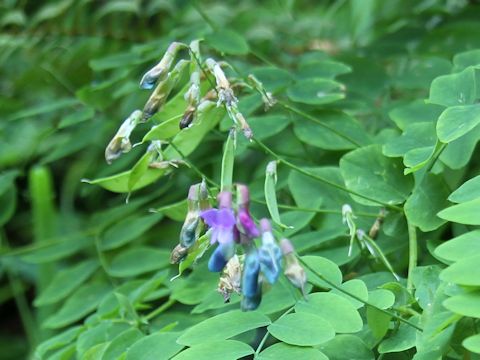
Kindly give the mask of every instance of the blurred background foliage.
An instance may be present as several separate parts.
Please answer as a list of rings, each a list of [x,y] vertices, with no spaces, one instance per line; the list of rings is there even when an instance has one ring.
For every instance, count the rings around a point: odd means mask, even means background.
[[[318,75],[310,64],[335,58],[333,73],[345,87],[347,96],[336,105],[358,119],[371,136],[381,137],[395,131],[388,115],[393,108],[418,98],[427,98],[431,79],[450,71],[452,56],[458,52],[479,47],[480,2],[464,0],[359,0],[313,1],[274,0],[268,1],[193,1],[181,0],[121,1],[63,0],[49,1],[1,0],[0,7],[0,229],[1,248],[0,275],[0,359],[21,359],[31,354],[36,345],[54,335],[58,329],[81,320],[102,303],[104,314],[115,310],[111,298],[104,299],[113,287],[125,289],[145,284],[153,290],[139,300],[140,308],[167,304],[174,307],[159,320],[156,329],[178,321],[178,331],[207,317],[208,303],[192,317],[187,312],[214,292],[208,287],[187,293],[196,280],[179,280],[179,286],[164,280],[171,275],[161,271],[154,276],[143,276],[167,266],[169,249],[176,243],[184,212],[183,206],[168,206],[183,200],[191,183],[200,181],[193,169],[183,168],[134,193],[126,206],[125,196],[79,181],[84,178],[101,178],[131,168],[144,149],[139,146],[110,166],[105,164],[103,151],[123,119],[134,109],[142,106],[149,95],[137,88],[142,74],[161,57],[170,42],[205,38],[204,47],[211,56],[229,61],[240,74],[254,73],[281,97],[293,79],[305,79]],[[323,150],[308,138],[308,130],[294,124],[298,114],[279,110],[271,116],[283,116],[283,124],[259,130],[269,147],[285,157],[305,166],[336,166],[346,146]],[[254,196],[261,198],[266,157],[255,146],[244,143],[235,170],[235,178],[251,185]],[[218,182],[222,145],[226,137],[213,130],[188,158],[206,174]],[[323,253],[342,266],[345,262],[345,235],[342,229],[331,238],[341,238],[323,249]],[[395,267],[406,268],[406,245],[386,239],[383,244],[387,253],[396,252]],[[327,215],[309,216],[304,227],[315,229],[328,222]],[[70,270],[68,278],[55,289],[47,288],[53,276]],[[280,168],[278,188],[289,187],[287,169]],[[292,196],[286,191],[279,191],[282,204],[294,204]],[[58,311],[67,300],[78,312]],[[215,278],[201,271],[202,281],[216,282]],[[146,128],[140,127],[133,136],[138,142]],[[165,207],[169,210],[152,214],[147,209]],[[264,205],[257,204],[256,213],[267,214]],[[304,104],[303,108],[315,114],[313,105]],[[251,110],[251,116],[262,116],[263,111]],[[57,357],[69,359],[67,351]],[[291,214],[290,220],[295,222],[298,214]],[[336,214],[335,225],[342,220]]]

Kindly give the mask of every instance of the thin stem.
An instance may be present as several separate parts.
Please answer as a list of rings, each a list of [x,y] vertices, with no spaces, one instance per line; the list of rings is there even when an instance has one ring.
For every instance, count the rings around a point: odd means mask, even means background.
[[[319,120],[313,116],[301,110],[286,103],[282,101],[277,101],[277,103],[286,109],[299,115],[310,121],[311,121],[323,127],[338,136],[348,141],[357,147],[361,147],[361,144],[360,144],[356,141],[348,136],[340,132],[334,128],[327,124]]]
[[[192,4],[195,9],[204,20],[211,28],[211,29],[215,31],[219,29],[218,28],[217,26],[209,17],[203,10],[199,5],[197,1],[193,1],[193,4]]]
[[[168,309],[176,303],[176,300],[170,298],[169,300],[164,303],[159,307],[145,316],[144,318],[145,320],[149,320],[153,318],[162,313]]]
[[[268,147],[262,142],[256,138],[253,138],[253,141],[258,145],[266,152],[275,157],[278,161],[283,163],[291,168],[296,171],[314,179],[321,182],[353,195],[357,196],[376,203],[385,207],[399,212],[403,212],[403,209],[400,207],[382,202],[351,190],[345,187],[334,182],[309,172],[285,159],[276,153]]]
[[[342,215],[342,210],[324,209],[307,208],[288,205],[283,204],[279,204],[276,206],[280,209],[291,210],[305,212],[322,213],[333,214],[337,214]],[[369,213],[363,212],[355,212],[355,215],[367,217],[377,218],[378,214]],[[251,199],[251,201],[259,204],[266,205],[266,202],[262,200],[255,199]]]
[[[409,262],[408,267],[407,286],[407,290],[411,293],[413,290],[413,273],[417,265],[418,249],[417,251],[418,243],[417,238],[416,229],[407,218],[407,223],[409,239]]]
[[[269,333],[267,329],[266,333],[260,342],[254,354],[254,358],[256,358],[261,351],[265,343],[269,336]],[[294,306],[292,306],[283,313],[277,320],[278,320],[285,316],[294,310]]]
[[[351,297],[367,306],[374,308],[379,311],[408,325],[420,331],[423,331],[423,329],[417,325],[401,317],[396,314],[376,306],[347,291],[333,283],[310,267],[300,256],[298,259],[303,265],[306,268],[314,274],[323,281],[330,285],[333,288]]]

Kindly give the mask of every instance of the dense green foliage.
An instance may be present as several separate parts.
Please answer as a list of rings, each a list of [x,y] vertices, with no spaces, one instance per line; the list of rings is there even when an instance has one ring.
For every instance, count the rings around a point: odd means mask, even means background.
[[[0,358],[5,359],[274,359],[423,359],[480,359],[480,267],[480,181],[477,144],[480,131],[480,3],[466,0],[208,1],[97,1],[79,0],[31,1],[4,0],[0,5],[0,299]],[[198,239],[194,254],[176,266],[170,264],[170,250],[176,246],[186,213],[188,187],[205,179],[211,195],[233,181],[249,185],[252,201],[250,209],[255,218],[272,217],[276,236],[290,238],[308,278],[306,298],[282,275],[276,285],[264,288],[259,309],[242,313],[236,293],[227,304],[216,290],[219,276],[206,270],[210,249],[195,263],[194,259],[208,244],[208,237]],[[105,161],[105,149],[123,121],[147,102],[151,92],[138,87],[143,74],[159,61],[173,40],[187,44],[201,38],[199,58],[182,49],[176,58],[190,61],[182,66],[163,107],[145,123],[139,123],[129,138],[134,146],[109,165]],[[207,57],[222,63],[254,136],[250,142],[239,130],[234,144],[229,132],[232,122],[221,105],[197,113],[191,126],[181,130],[178,124],[188,105],[184,98],[192,70],[200,71],[202,96],[215,87],[215,79],[208,74]],[[270,92],[277,103],[263,106]],[[251,73],[264,85],[252,87]],[[148,146],[159,139],[161,149]]]

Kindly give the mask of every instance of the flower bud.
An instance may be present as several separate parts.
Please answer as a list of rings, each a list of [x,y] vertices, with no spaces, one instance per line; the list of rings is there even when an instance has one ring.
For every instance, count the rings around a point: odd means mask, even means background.
[[[220,243],[214,251],[211,256],[208,263],[208,267],[209,271],[214,272],[219,272],[223,270],[227,263],[230,258],[234,255],[235,251],[235,245],[232,241],[231,243]]]
[[[171,251],[170,262],[172,264],[177,264],[181,262],[188,254],[188,248],[183,247],[181,244],[179,244]]]
[[[247,186],[242,184],[236,184],[237,194],[237,227],[241,234],[245,235],[249,239],[251,239],[259,236],[259,232],[250,214],[249,209],[250,198],[249,197],[249,191]]]
[[[306,274],[304,269],[299,263],[295,255],[293,246],[291,242],[287,239],[282,239],[280,242],[280,246],[285,259],[285,269],[284,274],[293,285],[301,290],[303,295],[306,296],[305,287],[307,280]]]
[[[177,53],[181,49],[187,45],[177,42],[172,42],[169,46],[160,62],[147,72],[142,78],[140,83],[140,87],[144,89],[152,89],[157,81],[165,79],[169,71]]]
[[[276,282],[280,274],[281,269],[282,253],[279,247],[275,242],[270,222],[266,219],[262,219],[260,222],[262,233],[262,245],[258,252],[262,273],[270,284],[272,284]]]
[[[201,232],[203,231],[203,223],[201,222],[200,211],[209,208],[208,198],[208,194],[205,183],[203,181],[202,183],[193,185],[190,187],[187,200],[188,208],[188,212],[184,223],[180,232],[180,245],[188,249],[192,246],[199,237]]]
[[[139,110],[135,110],[122,124],[113,138],[108,145],[105,151],[105,158],[108,164],[112,164],[112,161],[120,157],[122,153],[130,152],[132,146],[129,138],[132,132],[135,128],[139,121],[143,113]]]
[[[144,107],[143,112],[142,122],[148,121],[164,104],[173,88],[176,84],[179,79],[181,74],[185,68],[189,61],[184,60],[180,60],[175,66],[173,70],[167,74],[167,75],[163,80],[159,82],[157,86],[147,101]]]
[[[243,311],[255,310],[259,306],[261,299],[261,284],[259,280],[260,266],[258,254],[256,248],[252,245],[248,250],[246,255],[243,269],[242,282],[242,295],[241,307]]]

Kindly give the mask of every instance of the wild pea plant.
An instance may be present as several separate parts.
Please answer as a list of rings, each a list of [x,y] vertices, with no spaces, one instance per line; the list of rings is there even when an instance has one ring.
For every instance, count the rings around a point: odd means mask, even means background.
[[[14,37],[23,16],[36,9],[14,9],[0,24],[13,34],[2,35],[0,60],[7,70],[0,83],[22,100],[0,99],[1,132],[10,135],[0,142],[0,165],[8,170],[0,173],[1,271],[5,275],[0,300],[8,306],[3,315],[9,320],[17,308],[20,315],[5,325],[9,336],[0,336],[2,355],[23,358],[10,335],[21,322],[34,359],[44,359],[442,359],[476,359],[480,354],[478,270],[479,183],[476,144],[480,138],[478,117],[480,49],[475,31],[478,8],[473,2],[395,1],[327,2],[308,6],[291,2],[244,2],[235,6],[187,4],[151,5],[85,2],[72,7],[68,0],[46,5],[33,15],[21,38]],[[102,36],[90,36],[88,30],[96,27]],[[51,40],[52,30],[61,30],[59,37]],[[59,49],[69,49],[60,56],[51,56]],[[151,20],[161,12],[163,21]]]

